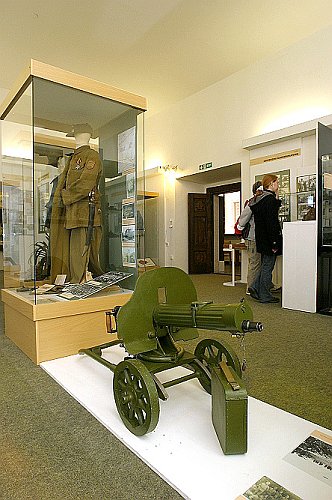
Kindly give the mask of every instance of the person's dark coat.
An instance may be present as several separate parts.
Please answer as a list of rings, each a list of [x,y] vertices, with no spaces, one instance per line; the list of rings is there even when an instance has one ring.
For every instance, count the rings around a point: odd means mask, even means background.
[[[254,215],[255,225],[255,233],[257,252],[266,255],[281,255],[282,251],[282,233],[280,223],[279,224],[278,212],[281,205],[281,200],[277,199],[275,193],[268,190],[264,190],[261,195],[255,197],[250,201],[249,205]]]

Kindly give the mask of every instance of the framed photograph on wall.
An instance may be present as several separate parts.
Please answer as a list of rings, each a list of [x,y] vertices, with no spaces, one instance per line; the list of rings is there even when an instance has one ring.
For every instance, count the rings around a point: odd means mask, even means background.
[[[315,173],[310,175],[297,176],[296,181],[296,186],[297,216],[297,220],[315,220],[316,216],[316,177]]]
[[[133,244],[123,244],[122,249],[122,262],[124,267],[136,267],[136,256],[135,245]]]
[[[132,202],[128,203],[123,201],[122,208],[122,225],[130,225],[135,224],[135,204]]]
[[[296,189],[297,193],[306,192],[311,192],[316,190],[316,177],[315,173],[310,175],[298,176],[296,180]]]
[[[133,224],[129,225],[126,225],[122,226],[122,242],[125,243],[130,243],[134,244],[136,239],[136,236],[135,225]]]
[[[136,164],[136,125],[118,134],[118,172],[119,174],[129,169],[134,169]]]

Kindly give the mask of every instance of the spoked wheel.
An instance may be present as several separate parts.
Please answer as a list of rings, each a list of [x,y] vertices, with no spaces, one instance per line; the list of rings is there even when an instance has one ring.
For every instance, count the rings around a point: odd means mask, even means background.
[[[159,400],[156,385],[149,371],[139,360],[133,359],[129,359],[121,362],[117,365],[114,372],[113,387],[115,401],[120,417],[127,428],[135,435],[141,436],[154,430],[159,420]]]
[[[194,353],[196,357],[207,369],[210,373],[211,366],[217,366],[221,362],[225,361],[227,365],[231,366],[237,374],[238,376],[242,377],[241,365],[237,355],[233,349],[225,342],[221,343],[213,339],[205,339],[198,343],[195,349]],[[199,377],[199,381],[204,389],[211,395],[211,380],[208,380],[206,376]]]

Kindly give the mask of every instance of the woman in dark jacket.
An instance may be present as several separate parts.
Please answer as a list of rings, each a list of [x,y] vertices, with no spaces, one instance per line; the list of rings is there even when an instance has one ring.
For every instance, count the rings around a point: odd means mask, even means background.
[[[257,252],[261,254],[261,269],[255,280],[249,289],[251,297],[263,303],[279,302],[279,299],[273,296],[270,291],[272,280],[272,273],[275,263],[277,255],[281,255],[282,251],[282,235],[278,215],[281,202],[278,198],[278,179],[276,175],[272,174],[268,174],[263,177],[262,183],[263,189],[262,193],[254,198],[249,205],[254,215],[255,225],[255,233]]]

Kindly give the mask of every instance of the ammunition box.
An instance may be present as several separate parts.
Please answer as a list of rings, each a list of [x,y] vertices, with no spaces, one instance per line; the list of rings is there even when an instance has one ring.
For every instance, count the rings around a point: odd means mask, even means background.
[[[230,366],[228,367],[234,380],[239,388],[234,390],[222,370],[219,366],[213,367],[211,369],[212,414],[212,420],[219,442],[225,455],[238,454],[247,453],[247,392],[241,379]]]

